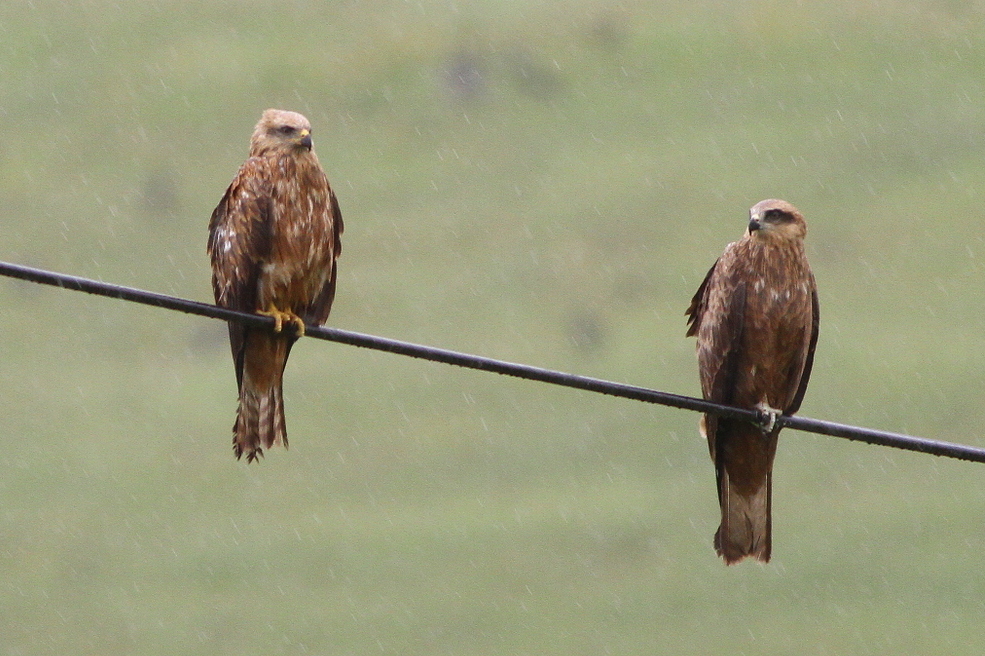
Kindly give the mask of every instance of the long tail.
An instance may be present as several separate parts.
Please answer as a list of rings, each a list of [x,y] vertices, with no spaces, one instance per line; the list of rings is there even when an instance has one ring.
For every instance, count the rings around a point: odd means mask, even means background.
[[[772,468],[776,450],[778,431],[766,434],[756,425],[743,421],[704,416],[700,424],[700,432],[707,438],[711,454],[715,465],[721,514],[721,523],[713,538],[716,552],[730,565],[750,556],[767,563],[771,555],[771,504]]]
[[[242,371],[237,418],[233,428],[233,450],[238,460],[245,453],[249,463],[263,455],[263,450],[279,444],[288,447],[282,389],[283,373],[291,343],[283,338],[258,331],[249,333],[244,346]]]
[[[749,556],[768,563],[771,555],[771,472],[767,473],[765,483],[752,492],[741,491],[731,484],[727,471],[723,471],[720,483],[721,523],[714,537],[714,545],[717,552],[729,565]]]

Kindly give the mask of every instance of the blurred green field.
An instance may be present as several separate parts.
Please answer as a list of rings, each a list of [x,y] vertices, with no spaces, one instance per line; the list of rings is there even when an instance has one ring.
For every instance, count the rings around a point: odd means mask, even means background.
[[[699,393],[692,340],[684,340],[684,310],[710,264],[744,229],[747,207],[766,197],[786,198],[805,212],[822,313],[821,339],[803,415],[985,446],[985,220],[985,13],[980,7],[941,0],[849,3],[570,1],[193,3],[186,0],[128,3],[5,3],[0,15],[0,259],[211,301],[205,241],[209,214],[245,156],[252,126],[267,106],[302,111],[312,120],[317,151],[338,194],[346,222],[339,291],[330,325],[693,395]],[[295,346],[284,386],[291,446],[248,468],[230,453],[236,389],[223,326],[216,322],[0,278],[0,654],[946,654],[980,654],[985,634],[985,469],[974,465],[786,431],[781,439],[774,479],[774,562],[725,568],[710,545],[718,519],[713,468],[696,430],[697,415],[309,340]]]

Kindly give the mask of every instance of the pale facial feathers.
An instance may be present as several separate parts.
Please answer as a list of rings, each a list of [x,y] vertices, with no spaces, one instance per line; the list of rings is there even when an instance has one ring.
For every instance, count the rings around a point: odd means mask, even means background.
[[[274,109],[268,109],[263,114],[255,127],[251,140],[250,156],[260,156],[274,152],[287,152],[301,149],[312,150],[311,126],[307,118],[296,112]]]
[[[755,236],[759,238],[771,238],[804,239],[807,232],[806,222],[802,214],[791,204],[785,201],[777,199],[768,199],[759,202],[750,209],[748,227],[745,236]]]

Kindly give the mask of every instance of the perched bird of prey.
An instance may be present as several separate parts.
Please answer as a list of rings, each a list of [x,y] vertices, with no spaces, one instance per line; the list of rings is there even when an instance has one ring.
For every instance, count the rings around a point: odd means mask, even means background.
[[[816,284],[805,254],[806,221],[799,211],[786,201],[769,199],[752,206],[747,230],[741,240],[728,245],[706,276],[689,306],[687,336],[696,335],[700,377],[704,399],[718,403],[761,411],[763,424],[705,414],[700,425],[715,464],[722,521],[713,541],[716,551],[729,565],[749,555],[766,563],[771,556],[771,476],[779,429],[775,424],[777,415],[793,415],[801,405],[810,376],[818,334],[819,312]]]
[[[235,457],[246,454],[248,463],[263,455],[263,449],[278,444],[287,445],[281,378],[294,341],[304,334],[305,324],[320,325],[326,321],[336,292],[336,261],[341,251],[342,218],[336,198],[313,149],[310,123],[303,115],[294,112],[271,109],[264,112],[251,137],[249,158],[243,164],[210,217],[208,248],[213,270],[212,283],[217,306],[270,316],[276,321],[274,332],[229,322],[228,329],[239,391],[239,404],[233,439]]]

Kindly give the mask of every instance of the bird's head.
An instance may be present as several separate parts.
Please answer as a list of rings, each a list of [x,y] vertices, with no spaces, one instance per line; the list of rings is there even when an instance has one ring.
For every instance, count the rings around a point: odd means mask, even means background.
[[[758,203],[750,209],[749,222],[746,236],[757,238],[803,239],[806,235],[807,229],[806,222],[802,214],[792,205],[786,201],[775,199],[768,199]]]
[[[251,156],[258,156],[275,152],[288,153],[298,151],[311,151],[313,146],[311,135],[311,126],[307,118],[297,112],[273,109],[267,109],[256,126],[251,139]]]

